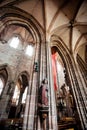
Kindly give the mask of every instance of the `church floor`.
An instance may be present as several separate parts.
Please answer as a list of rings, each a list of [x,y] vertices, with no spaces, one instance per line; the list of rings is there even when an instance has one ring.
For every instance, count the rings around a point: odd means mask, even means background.
[[[64,118],[58,122],[58,130],[78,130],[76,123],[74,118],[69,117],[65,117],[67,118]]]
[[[23,119],[21,118],[17,119],[9,119],[0,121],[0,130],[22,130],[23,124]],[[65,118],[67,119],[62,119],[62,120],[58,122],[58,130],[78,130],[76,126],[75,120],[70,118]]]

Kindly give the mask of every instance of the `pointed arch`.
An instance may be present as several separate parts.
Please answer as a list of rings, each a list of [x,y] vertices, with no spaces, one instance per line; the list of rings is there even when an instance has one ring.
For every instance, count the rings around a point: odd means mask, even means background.
[[[12,98],[11,96],[12,100],[11,98],[12,102],[10,108],[9,114],[8,118],[15,118],[15,117],[19,119],[20,118],[24,116],[24,113],[26,104],[27,92],[29,88],[29,75],[27,71],[22,71],[24,72],[21,72],[18,76],[17,80],[14,87],[15,87],[14,90]],[[12,114],[13,109],[15,109],[15,112]],[[21,123],[23,123],[22,121]]]
[[[6,80],[6,82],[9,81],[7,82],[12,81],[12,72],[9,65],[7,64],[3,64],[1,65],[0,66],[0,71],[3,70],[5,71],[4,77]]]
[[[29,79],[30,77],[27,71],[24,71],[20,73],[18,77],[19,79],[21,75],[21,79],[24,87],[29,86]]]
[[[8,29],[10,25],[16,25],[21,26],[25,28],[30,32],[34,40],[34,42],[37,42],[35,43],[39,42],[39,43],[44,40],[45,40],[44,37],[44,33],[43,29],[34,17],[20,9],[16,7],[8,8],[10,7],[3,7],[1,11],[1,18],[0,16],[1,25],[0,32],[1,32],[7,27]]]
[[[86,115],[86,105],[85,101],[86,99],[86,94],[85,89],[82,84],[80,74],[79,76],[79,72],[75,62],[75,60],[72,54],[70,54],[70,53],[67,48],[66,48],[64,43],[55,35],[53,37],[52,35],[51,42],[53,47],[53,45],[56,46],[58,49],[58,51],[64,63],[64,64],[66,71],[65,75],[67,80],[67,84],[68,82],[70,87],[71,87],[73,95],[75,100],[76,108],[79,108],[77,109],[79,116],[80,122],[83,129],[86,129],[86,121],[85,123]]]
[[[4,87],[7,85],[5,84],[9,84],[11,81],[12,83],[12,75],[10,67],[9,68],[8,64],[3,64],[1,65],[0,66],[0,77],[3,83],[2,93],[3,93],[4,89]],[[7,88],[9,90],[8,86],[10,85],[8,85]],[[1,94],[1,95],[2,95],[2,94]]]

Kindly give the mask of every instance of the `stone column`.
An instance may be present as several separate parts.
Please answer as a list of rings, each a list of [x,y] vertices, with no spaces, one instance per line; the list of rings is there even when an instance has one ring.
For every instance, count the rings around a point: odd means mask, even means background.
[[[86,92],[84,90],[84,85],[82,79],[81,81],[80,73],[78,69],[78,67],[74,61],[75,60],[71,60],[69,56],[68,58],[67,63],[67,68],[69,76],[70,82],[71,80],[71,85],[73,93],[75,100],[78,113],[80,118],[82,129],[82,130],[86,130],[87,128],[87,124],[86,119],[87,121],[87,115],[86,117],[87,113],[87,106],[86,97],[87,99]]]
[[[33,62],[33,64],[31,64],[31,69],[30,76],[29,87],[27,96],[25,109],[24,118],[23,126],[23,130],[33,130],[37,129],[37,115],[38,117],[37,113],[37,109],[38,95],[38,90],[40,77],[39,76],[39,71],[37,72],[36,73],[33,69],[34,62],[38,62],[39,64],[40,56],[40,47],[39,43],[36,43],[35,54]],[[40,66],[39,67],[40,69]]]
[[[48,116],[49,120],[48,118],[49,124],[49,130],[58,130],[57,119],[57,115],[56,102],[54,89],[53,80],[52,73],[52,69],[51,54],[51,47],[49,41],[47,44],[47,62],[48,60],[47,64],[47,68],[48,80],[49,81],[48,84],[49,89],[48,87],[49,93],[49,118]]]
[[[56,105],[54,89],[52,79],[52,74],[51,61],[51,57],[50,46],[46,46],[46,43],[44,42],[42,42],[41,45],[37,44],[36,49],[36,53],[34,59],[34,61],[38,61],[39,63],[39,72],[33,72],[32,67],[31,68],[31,74],[30,78],[29,89],[27,97],[26,105],[25,109],[24,120],[23,130],[58,130],[57,123],[57,118]],[[41,120],[38,112],[38,90],[40,86],[41,81],[45,78],[49,79],[48,80],[48,85],[49,89],[48,87],[49,97],[49,111],[47,116],[44,120],[43,117]],[[47,47],[47,50],[46,49],[46,48]],[[48,63],[47,61],[48,59]],[[42,123],[41,121],[42,119]]]

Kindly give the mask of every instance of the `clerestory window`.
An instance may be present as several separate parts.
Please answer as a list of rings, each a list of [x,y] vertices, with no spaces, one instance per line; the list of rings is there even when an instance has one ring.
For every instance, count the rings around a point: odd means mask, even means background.
[[[17,48],[19,44],[19,40],[20,41],[18,37],[16,36],[12,38],[9,45],[11,46],[9,47]]]
[[[32,56],[33,54],[33,50],[34,52],[33,47],[32,45],[28,45],[26,49],[26,52],[25,52],[28,56]]]
[[[20,94],[20,90],[17,85],[16,85],[12,99],[12,104],[18,105],[19,98]]]

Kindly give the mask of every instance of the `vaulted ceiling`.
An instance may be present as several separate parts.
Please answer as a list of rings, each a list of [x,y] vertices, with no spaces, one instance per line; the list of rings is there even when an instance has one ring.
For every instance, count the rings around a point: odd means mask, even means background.
[[[7,6],[12,8],[12,6],[16,6],[15,7],[20,9],[31,15],[36,19],[38,23],[46,33],[46,40],[49,40],[52,35],[55,35],[62,39],[67,48],[73,53],[73,54],[78,52],[83,59],[84,60],[85,55],[87,48],[86,50],[87,42],[87,1],[85,0],[1,0],[0,3],[0,7],[7,7]],[[16,28],[18,32],[20,30],[23,31],[25,30],[21,28],[18,31],[18,26],[17,28]],[[23,35],[22,31],[21,34]]]

